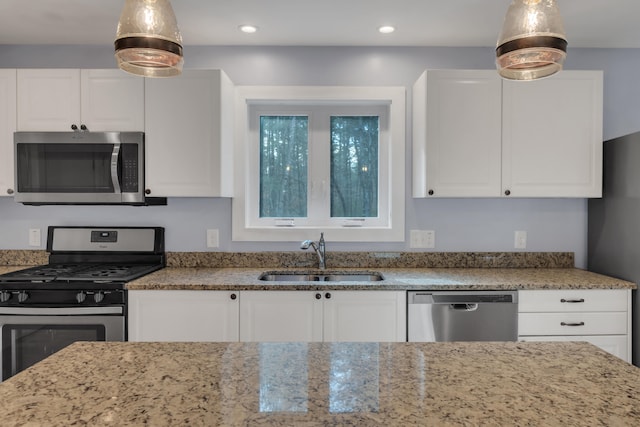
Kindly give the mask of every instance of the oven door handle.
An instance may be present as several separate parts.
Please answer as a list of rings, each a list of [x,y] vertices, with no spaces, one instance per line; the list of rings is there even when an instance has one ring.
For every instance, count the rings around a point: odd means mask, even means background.
[[[121,306],[112,306],[110,307],[0,307],[0,315],[67,315],[71,316],[100,315],[124,315],[124,308]]]

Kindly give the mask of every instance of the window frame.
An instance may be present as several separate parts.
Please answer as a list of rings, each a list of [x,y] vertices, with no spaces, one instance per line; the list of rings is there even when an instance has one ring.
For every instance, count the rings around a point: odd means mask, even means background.
[[[232,203],[232,241],[290,241],[303,240],[324,231],[326,240],[339,241],[370,242],[375,241],[389,242],[404,241],[405,179],[405,132],[406,124],[405,87],[346,87],[324,86],[237,86],[236,90],[235,123],[235,156],[234,197]],[[268,110],[273,116],[279,111],[292,116],[292,107],[298,108],[295,114],[299,114],[309,105],[319,108],[326,105],[338,111],[348,111],[351,106],[363,110],[379,111],[382,105],[387,111],[385,132],[381,130],[379,138],[379,159],[380,169],[389,171],[385,176],[381,173],[378,184],[379,216],[384,221],[338,220],[329,224],[305,223],[298,218],[291,221],[286,218],[259,220],[259,156],[255,128],[256,112]],[[316,191],[329,191],[327,181],[325,190],[310,187],[308,198],[313,198]],[[317,153],[312,153],[310,144],[309,158],[313,159]]]

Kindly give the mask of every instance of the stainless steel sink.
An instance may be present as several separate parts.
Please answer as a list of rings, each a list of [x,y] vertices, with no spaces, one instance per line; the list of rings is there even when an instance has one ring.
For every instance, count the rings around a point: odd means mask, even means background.
[[[377,272],[361,271],[348,272],[342,271],[333,273],[331,272],[312,273],[295,271],[288,272],[276,271],[262,273],[259,277],[259,280],[268,281],[329,281],[333,282],[340,281],[351,281],[368,282],[385,280],[381,273]]]

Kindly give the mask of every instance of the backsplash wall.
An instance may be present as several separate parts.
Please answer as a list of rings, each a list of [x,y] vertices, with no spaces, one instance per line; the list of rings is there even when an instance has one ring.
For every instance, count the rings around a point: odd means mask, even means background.
[[[527,252],[574,252],[576,267],[586,267],[586,236],[587,212],[585,199],[411,199],[411,132],[407,132],[407,154],[405,242],[364,244],[327,242],[328,251],[410,251],[408,239],[410,229],[436,230],[436,248],[429,250],[439,252],[514,251],[514,230],[527,230]],[[410,87],[425,68],[493,68],[493,49],[485,48],[259,47],[187,47],[185,51],[185,68],[222,68],[237,85],[391,85],[407,87],[407,105],[411,105]],[[170,198],[167,206],[154,207],[46,206],[25,206],[16,204],[10,197],[0,197],[0,249],[43,249],[46,241],[46,226],[51,225],[149,225],[166,227],[167,251],[220,251],[237,252],[298,250],[299,242],[260,243],[231,241],[231,200],[222,198]],[[606,139],[640,130],[640,98],[635,76],[640,69],[640,51],[632,49],[574,49],[569,52],[566,67],[576,69],[605,69],[604,133]],[[81,47],[73,46],[6,46],[0,46],[0,68],[115,68],[112,46]],[[219,229],[220,247],[212,250],[206,247],[206,229]],[[28,247],[29,228],[41,228],[42,244],[37,248]],[[410,130],[410,108],[407,108],[407,125]]]

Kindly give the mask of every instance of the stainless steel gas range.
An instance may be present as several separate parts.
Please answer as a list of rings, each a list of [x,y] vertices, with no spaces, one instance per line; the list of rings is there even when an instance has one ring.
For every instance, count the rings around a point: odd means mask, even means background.
[[[164,248],[164,229],[160,227],[75,227],[53,226],[48,228],[47,240],[48,264],[0,275],[0,362],[3,381],[75,341],[125,341],[127,337],[127,302],[126,283],[164,267],[166,263]]]

